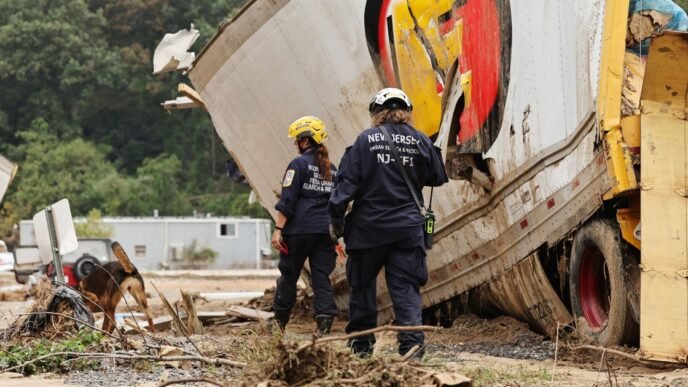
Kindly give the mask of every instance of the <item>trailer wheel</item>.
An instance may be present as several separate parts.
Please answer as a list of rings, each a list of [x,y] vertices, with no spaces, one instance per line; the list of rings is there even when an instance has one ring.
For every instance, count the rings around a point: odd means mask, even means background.
[[[625,344],[632,341],[637,328],[626,298],[627,291],[624,276],[622,241],[617,226],[606,220],[596,219],[587,223],[579,230],[574,238],[571,255],[569,276],[571,305],[577,330],[583,339],[605,346]]]

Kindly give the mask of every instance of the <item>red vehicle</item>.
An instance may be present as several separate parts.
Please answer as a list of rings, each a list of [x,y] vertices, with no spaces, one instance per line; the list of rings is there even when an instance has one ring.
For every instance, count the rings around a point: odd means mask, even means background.
[[[97,266],[102,265],[113,260],[110,247],[111,243],[111,239],[97,238],[85,238],[79,240],[78,248],[74,252],[64,255],[62,258],[65,280],[66,284],[72,287],[76,287],[81,279],[82,279],[92,272]],[[15,254],[15,279],[20,283],[25,284],[30,274],[43,270],[50,277],[54,276],[55,272],[53,264],[43,265],[38,257],[38,251],[36,247],[32,246],[23,246],[16,249]],[[35,254],[35,258],[31,258],[31,254]]]

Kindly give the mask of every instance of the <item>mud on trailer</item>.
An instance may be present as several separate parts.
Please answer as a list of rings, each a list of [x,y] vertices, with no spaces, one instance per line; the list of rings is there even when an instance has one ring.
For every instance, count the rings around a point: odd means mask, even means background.
[[[688,196],[686,114],[688,40],[686,34],[667,30],[688,28],[685,11],[671,1],[476,0],[458,1],[371,0],[363,1],[254,0],[223,26],[198,56],[187,73],[195,89],[194,102],[208,110],[217,131],[264,206],[272,213],[284,167],[294,154],[285,136],[286,125],[298,116],[312,114],[323,118],[332,130],[328,146],[335,161],[369,121],[366,105],[370,96],[383,86],[403,87],[414,103],[414,123],[442,147],[453,181],[435,192],[437,223],[436,245],[428,254],[430,278],[422,293],[428,318],[451,319],[469,294],[486,307],[508,312],[552,336],[558,323],[574,323],[581,334],[600,344],[639,343],[644,358],[686,362],[688,348]],[[382,280],[377,291],[381,323],[392,319],[391,301]],[[338,306],[346,310],[348,289],[342,266],[334,274]]]

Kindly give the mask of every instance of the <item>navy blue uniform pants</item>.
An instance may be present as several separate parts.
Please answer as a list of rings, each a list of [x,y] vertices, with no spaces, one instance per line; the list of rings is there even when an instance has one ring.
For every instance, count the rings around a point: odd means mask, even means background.
[[[273,306],[273,310],[277,313],[286,314],[290,313],[296,301],[297,283],[306,259],[308,258],[311,272],[311,284],[313,291],[313,307],[316,315],[324,314],[336,316],[338,312],[334,299],[333,289],[329,277],[336,264],[336,254],[333,243],[329,235],[325,234],[295,234],[293,235],[284,235],[284,241],[288,248],[288,254],[281,253],[278,267],[282,276],[278,279]]]
[[[376,279],[380,271],[384,266],[387,287],[392,300],[395,317],[395,325],[404,326],[414,326],[422,324],[422,304],[419,288],[427,282],[428,274],[424,248],[420,247],[404,248],[394,244],[369,249],[348,251],[347,270],[347,276],[350,286],[350,299],[349,322],[346,328],[346,333],[370,329],[377,326]],[[420,330],[411,332],[399,332],[397,336],[399,343],[399,353],[403,355],[414,346],[424,344],[424,334]],[[372,353],[372,348],[375,342],[374,334],[349,341],[349,344],[355,352]]]

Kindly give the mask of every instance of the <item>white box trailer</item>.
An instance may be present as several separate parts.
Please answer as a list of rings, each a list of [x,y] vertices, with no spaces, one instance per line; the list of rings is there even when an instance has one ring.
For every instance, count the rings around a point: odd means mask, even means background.
[[[270,245],[271,221],[267,219],[240,217],[103,217],[101,224],[112,232],[109,239],[120,243],[136,267],[142,270],[177,269],[262,269],[268,262],[272,253]],[[20,243],[24,246],[36,245],[33,220],[22,220],[19,224]],[[210,262],[189,260],[188,254],[197,253],[203,249],[209,249],[217,254]],[[84,218],[76,218],[75,223],[85,222]]]
[[[377,90],[385,86],[403,87],[414,104],[414,125],[437,141],[444,151],[448,170],[454,180],[435,191],[436,242],[427,259],[431,277],[421,293],[429,315],[453,316],[461,296],[472,290],[485,304],[510,313],[553,335],[558,324],[575,321],[581,333],[604,345],[638,341],[637,324],[644,326],[648,313],[656,317],[639,340],[645,356],[685,362],[688,345],[688,310],[664,314],[670,306],[652,304],[657,285],[643,286],[641,315],[640,310],[640,241],[636,232],[640,223],[640,160],[652,146],[640,147],[641,95],[648,38],[633,28],[650,22],[650,36],[655,36],[648,63],[657,57],[655,90],[674,86],[673,109],[685,108],[685,87],[680,74],[686,37],[679,34],[660,34],[686,13],[670,1],[647,1],[653,9],[630,9],[628,0],[587,1],[507,0],[432,1],[380,0],[357,1],[251,0],[234,19],[223,25],[198,56],[188,74],[227,149],[240,166],[263,205],[273,214],[284,168],[295,155],[286,135],[287,125],[302,114],[322,117],[330,130],[329,150],[335,162],[360,131],[370,126],[366,103]],[[688,281],[677,273],[688,261],[677,256],[664,270],[673,278],[672,289],[684,289]],[[347,309],[348,286],[342,266],[334,274],[338,307]],[[382,280],[378,285],[379,322],[392,319],[391,301]],[[671,223],[682,232],[673,234],[686,248],[686,215],[680,223]],[[658,104],[666,103],[666,94],[642,92]],[[677,113],[664,118],[680,127],[686,117]],[[667,139],[653,123],[642,131]],[[669,209],[685,210],[685,194]],[[662,245],[668,234],[654,238],[653,246]],[[675,301],[688,305],[688,292]],[[671,331],[658,342],[659,331]],[[632,52],[636,43],[646,51]]]

